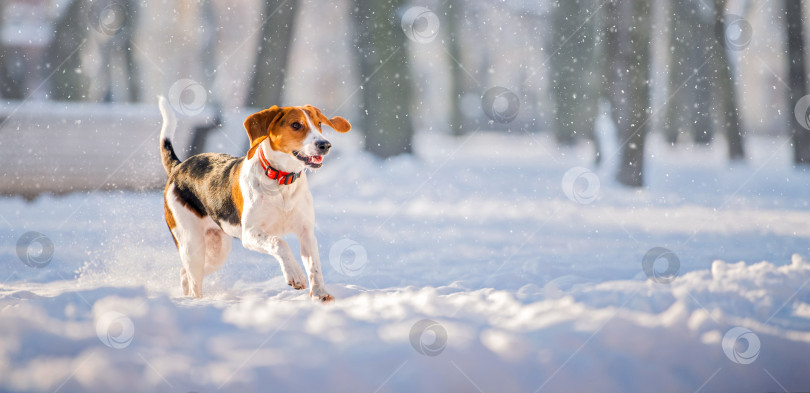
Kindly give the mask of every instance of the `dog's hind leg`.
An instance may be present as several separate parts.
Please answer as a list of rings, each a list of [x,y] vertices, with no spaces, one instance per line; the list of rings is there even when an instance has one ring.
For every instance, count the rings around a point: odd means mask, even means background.
[[[181,279],[184,291],[184,295],[198,298],[202,296],[202,282],[204,274],[205,260],[205,240],[201,224],[195,227],[183,229],[177,232],[183,233],[182,236],[178,236],[178,240],[180,256],[184,267],[182,271],[184,275]]]
[[[218,270],[225,262],[231,250],[232,242],[232,238],[221,229],[215,225],[209,226],[205,231],[205,257],[204,274],[209,275]]]
[[[180,202],[174,195],[172,186],[167,193],[166,203],[173,217],[175,225],[171,230],[176,240],[183,267],[181,274],[181,284],[185,296],[202,297],[202,282],[204,274],[206,248],[204,227],[204,219]]]

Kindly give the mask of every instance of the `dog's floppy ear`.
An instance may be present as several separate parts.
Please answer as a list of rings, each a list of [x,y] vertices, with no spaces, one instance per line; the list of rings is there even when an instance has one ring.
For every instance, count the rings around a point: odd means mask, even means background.
[[[351,124],[344,118],[340,116],[336,116],[326,120],[325,121],[327,125],[328,125],[336,131],[341,132],[339,133],[344,133],[348,132],[351,128]],[[325,119],[325,115],[324,118]]]
[[[258,146],[262,141],[268,137],[269,126],[282,114],[282,109],[277,106],[274,106],[251,115],[244,121],[244,126],[250,140],[250,148],[247,155],[249,160],[250,159]]]
[[[338,116],[333,117],[329,119],[318,110],[318,112],[321,122],[324,123],[335,130],[341,133],[346,133],[351,129],[351,125],[345,118]]]
[[[247,159],[251,159],[254,154],[256,150],[260,145],[261,142],[268,138],[268,137],[269,136],[265,135],[256,139],[251,143],[253,143],[247,153]]]

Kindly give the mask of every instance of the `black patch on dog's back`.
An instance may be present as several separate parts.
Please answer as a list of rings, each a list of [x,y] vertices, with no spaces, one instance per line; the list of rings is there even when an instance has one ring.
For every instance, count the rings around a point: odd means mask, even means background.
[[[217,223],[227,222],[233,225],[240,225],[241,220],[233,200],[231,192],[231,179],[238,182],[238,178],[234,175],[243,161],[244,157],[238,158],[226,154],[212,153],[204,153],[189,158],[178,165],[169,180],[175,185],[178,199],[202,217],[209,216]]]

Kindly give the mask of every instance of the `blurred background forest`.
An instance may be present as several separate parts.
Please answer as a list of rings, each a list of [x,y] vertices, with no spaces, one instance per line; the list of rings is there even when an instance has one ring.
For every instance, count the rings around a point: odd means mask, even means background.
[[[795,164],[810,163],[809,98],[805,100],[807,77],[803,2],[792,0],[675,0],[656,2],[625,0],[533,1],[456,0],[426,1],[387,0],[283,1],[170,0],[0,0],[0,91],[2,99],[0,134],[0,163],[4,168],[0,193],[35,194],[53,182],[61,192],[89,188],[60,179],[101,167],[100,177],[111,171],[112,164],[70,163],[106,154],[108,160],[121,160],[121,150],[155,141],[158,121],[155,95],[168,95],[176,110],[186,116],[188,154],[206,150],[206,140],[221,128],[239,128],[246,113],[274,105],[316,105],[329,114],[348,117],[364,138],[365,149],[382,158],[411,153],[414,131],[452,134],[461,138],[478,130],[511,133],[549,133],[561,148],[577,144],[592,145],[594,166],[614,155],[620,158],[615,180],[630,187],[644,186],[644,146],[648,133],[661,133],[669,144],[723,144],[730,161],[746,161],[746,144],[750,135],[791,136]],[[42,162],[40,176],[52,176],[30,187],[30,176],[21,176],[33,148],[50,142],[50,152],[62,151],[59,166]],[[134,185],[160,185],[161,170],[154,158],[155,169]],[[600,115],[612,120],[612,133],[599,132],[595,126]],[[245,149],[247,138],[232,143]],[[148,143],[143,151],[156,150]]]

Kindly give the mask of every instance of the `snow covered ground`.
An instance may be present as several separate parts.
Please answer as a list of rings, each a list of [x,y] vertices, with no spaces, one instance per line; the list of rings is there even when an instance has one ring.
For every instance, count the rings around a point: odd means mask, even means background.
[[[751,159],[744,165],[727,165],[721,143],[711,148],[668,148],[654,135],[648,145],[648,187],[638,192],[617,186],[612,180],[615,146],[606,147],[607,166],[594,174],[573,168],[590,168],[590,149],[558,150],[546,136],[479,132],[457,140],[424,132],[418,136],[417,155],[380,162],[358,151],[359,140],[334,136],[335,153],[311,179],[318,220],[317,230],[327,286],[337,302],[326,306],[310,302],[306,293],[284,285],[278,264],[266,256],[244,250],[237,242],[225,267],[206,279],[202,301],[180,297],[180,262],[163,218],[161,193],[104,192],[41,197],[30,203],[18,198],[0,198],[0,392],[220,392],[317,391],[378,392],[555,392],[570,391],[637,392],[808,391],[810,380],[810,174],[791,169],[787,139],[749,139]],[[28,261],[45,267],[29,267],[18,258],[16,243],[31,230],[45,235],[27,249],[34,258],[53,245],[52,260]],[[648,276],[643,265],[647,253],[658,246],[672,252],[646,259]]]

